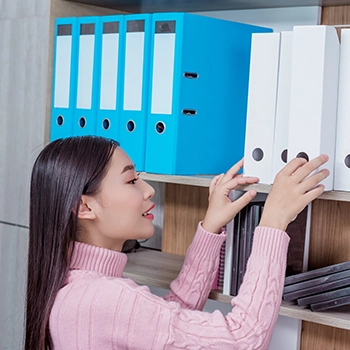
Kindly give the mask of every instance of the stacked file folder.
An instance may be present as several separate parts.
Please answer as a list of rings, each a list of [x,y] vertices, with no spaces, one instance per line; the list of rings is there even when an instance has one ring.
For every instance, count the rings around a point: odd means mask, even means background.
[[[330,171],[330,176],[323,181],[326,190],[332,190],[336,148],[338,144],[342,149],[342,157],[345,158],[350,152],[344,145],[349,143],[344,140],[349,128],[344,114],[342,123],[343,127],[336,138],[338,87],[342,97],[340,102],[342,106],[346,106],[347,87],[350,83],[347,65],[349,65],[349,50],[344,38],[344,52],[342,62],[343,77],[339,86],[339,59],[341,47],[336,28],[322,25],[295,26],[291,32],[253,34],[248,101],[245,153],[245,174],[259,177],[261,183],[272,184],[276,175],[288,161],[295,157],[302,157],[310,160],[322,153],[329,154],[329,162],[325,165]],[[350,170],[343,162],[343,174],[349,174]]]
[[[56,20],[51,131],[51,140],[74,135],[99,135],[118,140],[136,165],[137,170],[167,174],[217,174],[225,171],[243,156],[244,150],[251,43],[252,34],[258,32],[271,32],[272,29],[185,13],[155,13],[157,14],[117,15],[98,17],[60,18]]]
[[[308,307],[313,311],[319,311],[345,305],[350,304],[350,261],[328,266],[318,269],[287,277],[285,280],[285,285],[283,293],[283,299],[286,301],[297,301],[298,305]]]

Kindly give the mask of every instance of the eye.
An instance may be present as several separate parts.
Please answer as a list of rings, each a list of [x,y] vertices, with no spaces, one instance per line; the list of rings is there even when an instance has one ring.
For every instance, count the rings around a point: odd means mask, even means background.
[[[141,174],[138,173],[135,178],[128,182],[131,184],[135,184],[136,182],[139,178],[139,175]]]

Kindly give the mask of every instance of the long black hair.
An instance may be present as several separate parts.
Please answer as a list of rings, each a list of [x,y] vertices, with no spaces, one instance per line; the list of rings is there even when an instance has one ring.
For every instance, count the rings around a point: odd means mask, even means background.
[[[30,218],[26,312],[25,350],[45,350],[53,348],[49,328],[49,317],[56,296],[63,283],[68,272],[72,253],[77,233],[77,217],[82,194],[94,195],[98,192],[100,184],[108,169],[113,152],[119,146],[118,142],[100,137],[92,136],[81,136],[56,140],[46,146],[37,157],[32,170],[30,195]]]

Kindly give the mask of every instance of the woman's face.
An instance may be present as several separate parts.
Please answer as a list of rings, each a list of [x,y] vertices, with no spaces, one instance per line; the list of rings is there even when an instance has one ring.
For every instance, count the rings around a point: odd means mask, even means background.
[[[102,180],[98,194],[92,199],[91,206],[93,208],[95,216],[94,220],[88,220],[88,225],[83,225],[88,232],[87,242],[102,247],[120,251],[125,240],[130,239],[141,239],[150,238],[154,232],[152,221],[155,218],[151,212],[154,206],[151,200],[154,194],[154,189],[147,183],[137,176],[133,163],[127,155],[122,149],[118,148],[114,152],[111,161],[110,166],[104,179]]]

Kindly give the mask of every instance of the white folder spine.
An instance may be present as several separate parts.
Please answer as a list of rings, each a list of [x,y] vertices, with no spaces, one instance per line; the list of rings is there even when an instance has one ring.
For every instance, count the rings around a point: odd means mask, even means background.
[[[102,35],[102,44],[101,67],[101,73],[100,96],[100,109],[107,110],[115,110],[116,108],[117,93],[118,85],[117,87],[118,75],[118,64],[119,42],[119,33],[108,33]]]
[[[291,82],[289,134],[288,139],[288,161],[304,152],[310,160],[320,154],[328,154],[330,159],[324,167],[330,170],[331,175],[322,182],[325,186],[325,190],[333,190],[333,184],[336,122],[339,66],[339,40],[335,28],[330,26],[295,26],[293,32],[292,77]]]
[[[91,109],[92,101],[92,89],[93,79],[94,59],[94,55],[95,35],[80,35],[79,42],[80,40],[79,46],[78,69],[77,101],[77,108],[84,109]]]
[[[336,151],[334,177],[334,190],[350,191],[350,165],[349,160],[350,156],[350,143],[349,139],[350,125],[350,100],[349,96],[350,86],[350,29],[343,28],[341,32],[341,43],[339,84],[337,128],[336,139]]]
[[[130,110],[141,111],[142,107],[142,95],[143,73],[144,52],[145,38],[145,32],[133,32],[131,33],[127,33],[126,38],[126,42],[125,71],[124,94],[124,110]]]
[[[154,42],[153,71],[152,78],[152,83],[151,114],[172,114],[173,88],[175,53],[175,42],[176,34],[172,33],[160,33],[155,35]]]
[[[244,163],[245,175],[255,176],[259,177],[261,183],[271,184],[273,182],[272,169],[273,147],[277,91],[279,63],[280,37],[280,33],[260,33],[258,34],[253,34],[251,55],[249,88],[248,93],[248,101]]]
[[[63,36],[57,36],[56,45],[56,61],[55,72],[54,101],[54,108],[68,108],[69,106],[70,85],[71,69],[72,42],[72,35],[65,35]]]
[[[280,53],[277,98],[276,110],[275,131],[274,136],[272,176],[274,178],[281,169],[285,166],[287,161],[288,145],[289,110],[290,108],[290,93],[291,71],[291,63],[293,39],[293,35],[292,31],[288,32],[281,32]]]

